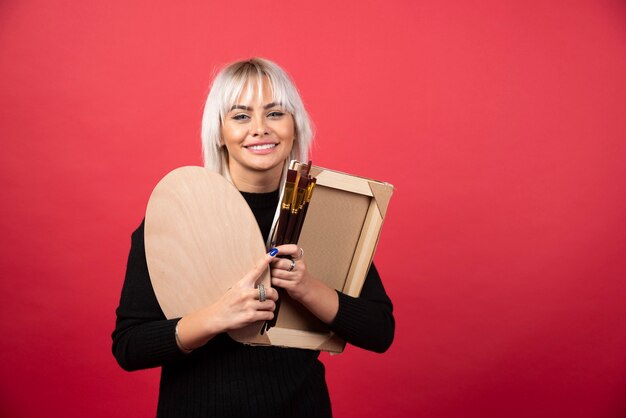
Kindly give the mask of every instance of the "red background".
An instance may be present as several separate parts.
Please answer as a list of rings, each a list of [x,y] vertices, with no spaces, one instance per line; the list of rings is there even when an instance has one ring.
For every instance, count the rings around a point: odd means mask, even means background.
[[[336,417],[621,417],[626,415],[626,223],[626,4],[621,1],[458,1],[270,2],[244,1],[236,3],[141,1],[0,1],[0,178],[1,302],[3,342],[0,346],[0,415],[8,417],[62,416],[67,417],[154,416],[159,370],[126,373],[117,366],[110,352],[110,339],[132,231],[140,222],[151,190],[161,177],[177,166],[200,164],[199,127],[203,102],[214,68],[232,60],[257,55],[276,60],[292,74],[318,128],[313,160],[323,166],[388,181],[397,186],[375,260],[396,306],[397,330],[395,345],[382,357],[350,347],[341,357],[323,355]]]

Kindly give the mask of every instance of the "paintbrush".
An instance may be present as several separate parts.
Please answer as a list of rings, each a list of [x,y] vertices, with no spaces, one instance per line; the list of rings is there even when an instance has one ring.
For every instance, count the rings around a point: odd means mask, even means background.
[[[303,207],[305,197],[309,180],[307,177],[301,176],[298,182],[295,197],[296,197],[295,202],[291,205],[289,220],[284,240],[284,244],[298,244],[294,239],[299,233],[297,226],[301,225],[299,222],[300,211]]]
[[[295,161],[292,161],[288,170],[282,196],[283,196],[277,223],[274,229],[273,237],[271,241],[273,245],[279,245],[291,243],[296,244],[299,237],[306,213],[311,197],[315,181],[309,174],[312,164],[312,160],[305,164]],[[277,289],[279,293],[279,298],[276,303],[274,314],[274,318],[270,321],[266,321],[261,330],[261,335],[276,325],[282,297],[286,294],[283,289]]]
[[[293,197],[296,187],[296,183],[298,180],[299,173],[295,170],[289,169],[287,172],[286,182],[285,180],[283,195],[278,222],[275,231],[276,231],[276,235],[273,241],[274,246],[283,244],[289,219]]]
[[[296,233],[292,240],[296,245],[299,239],[306,216],[308,210],[309,204],[312,198],[313,193],[316,183],[316,178],[310,178],[306,191],[304,201],[302,206],[299,210],[298,221],[295,229]]]

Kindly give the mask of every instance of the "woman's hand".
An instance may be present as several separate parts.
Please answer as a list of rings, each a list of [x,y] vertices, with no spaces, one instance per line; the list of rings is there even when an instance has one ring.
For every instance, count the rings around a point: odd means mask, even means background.
[[[178,324],[178,330],[179,346],[193,350],[205,344],[217,334],[241,328],[258,321],[270,320],[274,317],[275,303],[278,298],[278,292],[269,286],[265,286],[265,301],[260,301],[260,292],[255,284],[267,269],[270,263],[275,257],[267,253],[250,272],[249,272],[214,303],[208,307],[183,317]]]
[[[281,256],[289,256],[289,258],[276,258],[271,261],[271,275],[272,285],[286,290],[291,298],[299,302],[321,320],[329,325],[336,316],[338,309],[338,296],[335,290],[330,288],[323,282],[311,275],[307,268],[303,250],[299,247],[293,244],[282,245],[277,247]]]
[[[282,245],[277,247],[280,255],[287,258],[275,258],[271,263],[271,267],[272,285],[278,287],[285,289],[292,298],[300,302],[304,300],[307,294],[311,292],[312,281],[315,280],[310,274],[307,269],[302,250],[296,245],[292,244]]]
[[[265,288],[266,301],[259,301],[260,293],[259,289],[255,285],[262,274],[266,271],[269,263],[274,258],[266,254],[266,257],[257,264],[258,265],[226,292],[212,307],[212,321],[218,324],[218,331],[223,332],[241,328],[258,321],[263,321],[270,320],[274,317],[275,302],[278,298],[277,290],[267,286]]]

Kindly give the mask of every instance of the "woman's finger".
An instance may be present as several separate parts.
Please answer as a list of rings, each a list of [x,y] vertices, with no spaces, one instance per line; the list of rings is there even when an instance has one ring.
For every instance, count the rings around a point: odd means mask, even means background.
[[[296,261],[288,258],[284,259],[276,259],[271,262],[271,265],[273,269],[279,269],[283,270],[288,271],[293,263],[295,269],[295,265]]]
[[[258,261],[254,268],[247,273],[242,279],[244,285],[253,287],[261,275],[266,271],[270,264],[275,258],[278,252],[269,251],[271,252],[265,254],[263,258]]]
[[[294,284],[293,282],[287,279],[281,278],[276,276],[272,276],[271,280],[272,286],[273,286],[285,289],[291,289]]]
[[[289,256],[296,257],[300,255],[299,247],[295,244],[285,244],[275,247],[279,250],[279,254],[282,256],[286,256],[285,255]]]
[[[279,296],[277,290],[269,286],[264,286],[265,300],[274,302],[277,300]],[[256,300],[260,300],[261,298],[261,291],[257,288],[251,291],[251,297]]]
[[[296,279],[298,277],[293,274],[293,273],[286,270],[280,269],[273,269],[270,276],[279,278],[283,280],[292,281]]]
[[[263,302],[259,302],[259,305],[257,310],[262,311],[274,311],[276,306],[275,302],[271,300],[267,300]]]

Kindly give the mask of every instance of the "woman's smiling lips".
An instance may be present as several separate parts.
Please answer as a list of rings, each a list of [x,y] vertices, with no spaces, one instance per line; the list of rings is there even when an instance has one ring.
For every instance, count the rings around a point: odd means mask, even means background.
[[[268,154],[274,151],[278,144],[273,142],[260,142],[255,144],[243,145],[247,150],[254,154],[261,155]]]

